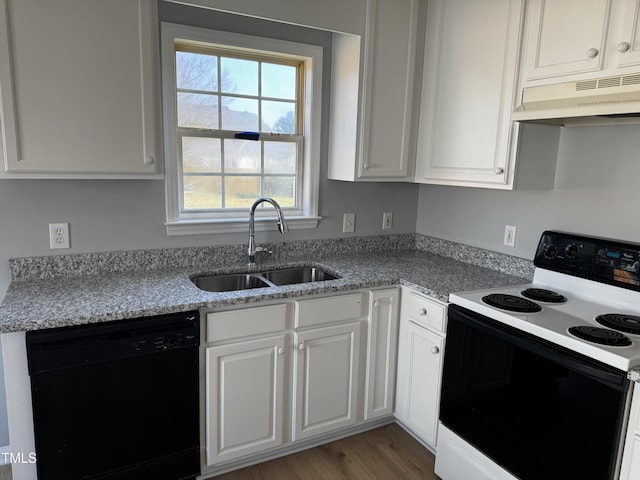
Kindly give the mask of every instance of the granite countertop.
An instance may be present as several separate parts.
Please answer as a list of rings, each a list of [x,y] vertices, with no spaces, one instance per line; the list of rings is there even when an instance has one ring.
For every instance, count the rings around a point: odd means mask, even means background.
[[[115,320],[198,309],[250,304],[256,302],[299,297],[305,295],[334,293],[357,289],[379,287],[399,284],[408,286],[443,302],[447,302],[449,293],[470,290],[528,283],[529,279],[516,276],[424,251],[409,250],[330,255],[321,256],[316,259],[294,262],[278,261],[259,265],[258,270],[310,265],[321,266],[339,275],[341,279],[322,282],[217,293],[199,290],[189,279],[200,274],[244,272],[248,267],[240,264],[153,270],[12,281],[0,309],[0,333],[33,330]]]

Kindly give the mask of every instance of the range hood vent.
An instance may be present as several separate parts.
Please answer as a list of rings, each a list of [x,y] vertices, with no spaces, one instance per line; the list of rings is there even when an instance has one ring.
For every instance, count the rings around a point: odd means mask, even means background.
[[[594,117],[606,118],[607,122],[595,121],[599,123],[629,123],[630,119],[635,123],[640,123],[640,74],[612,76],[578,81],[523,88],[521,101],[512,115],[512,121],[528,121],[544,123],[562,124],[573,118]],[[589,123],[581,119],[580,123],[584,124]]]

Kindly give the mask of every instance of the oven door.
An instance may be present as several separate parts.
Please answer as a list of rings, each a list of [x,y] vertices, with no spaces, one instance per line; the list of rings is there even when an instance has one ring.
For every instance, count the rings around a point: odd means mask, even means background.
[[[600,480],[617,478],[623,425],[629,403],[630,382],[626,377],[626,373],[458,306],[450,305],[449,312],[442,387],[440,419],[442,424],[503,468],[522,480],[563,479],[574,478]]]

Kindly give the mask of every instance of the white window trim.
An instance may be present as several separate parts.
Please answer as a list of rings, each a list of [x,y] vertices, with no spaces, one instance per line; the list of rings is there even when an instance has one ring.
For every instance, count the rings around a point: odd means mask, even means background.
[[[315,229],[319,221],[318,207],[320,155],[322,80],[322,48],[318,46],[280,40],[162,22],[161,33],[165,165],[166,228],[169,236],[220,233],[246,232],[249,216],[249,209],[232,216],[227,213],[221,214],[219,218],[188,218],[180,212],[180,178],[176,130],[177,128],[174,42],[178,40],[193,41],[278,52],[308,58],[305,74],[304,111],[304,138],[302,184],[302,204],[300,209],[283,208],[289,229]],[[273,209],[265,208],[256,210],[255,231],[266,231],[274,229],[273,223],[277,218]]]

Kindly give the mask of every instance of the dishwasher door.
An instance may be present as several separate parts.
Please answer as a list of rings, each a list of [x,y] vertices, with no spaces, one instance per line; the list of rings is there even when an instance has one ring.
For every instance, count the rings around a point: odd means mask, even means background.
[[[26,337],[29,371],[31,382],[38,480],[132,480],[136,479],[171,480],[192,479],[200,473],[199,445],[198,312],[185,313],[93,325],[29,332]]]

